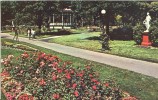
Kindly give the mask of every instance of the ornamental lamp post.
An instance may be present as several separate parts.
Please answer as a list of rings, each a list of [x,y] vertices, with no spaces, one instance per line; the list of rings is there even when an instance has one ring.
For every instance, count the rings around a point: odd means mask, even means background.
[[[101,10],[102,17],[103,23],[103,27],[102,32],[104,32],[105,22],[105,18],[106,10],[102,9],[104,10]]]
[[[102,34],[100,36],[101,41],[102,45],[102,49],[103,51],[108,50],[110,50],[109,45],[109,37],[105,31],[105,18],[106,10],[102,9],[104,10],[101,10],[102,18],[103,21],[102,24],[103,22],[102,27]],[[106,28],[107,30],[107,25]],[[107,18],[107,20],[108,20],[108,19]]]

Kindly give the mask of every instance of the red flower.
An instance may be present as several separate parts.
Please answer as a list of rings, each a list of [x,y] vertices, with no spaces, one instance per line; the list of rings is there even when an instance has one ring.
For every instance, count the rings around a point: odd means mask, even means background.
[[[107,87],[109,86],[109,83],[107,83],[103,84]]]
[[[75,97],[78,97],[79,96],[79,92],[76,90],[74,93]]]
[[[7,100],[14,100],[16,98],[14,96],[9,93],[6,93],[5,95]]]
[[[74,69],[71,69],[70,72],[72,74],[74,74]]]
[[[50,57],[49,60],[50,61],[54,61],[56,59],[54,57]]]
[[[66,76],[67,79],[71,79],[71,77],[70,73],[67,73]]]
[[[90,66],[86,66],[86,69],[90,70],[88,69],[92,68]]]
[[[45,83],[44,79],[40,79],[42,80],[38,83],[42,86],[46,85],[46,81]]]
[[[47,56],[46,54],[44,57],[45,60],[48,60],[49,58],[48,54]]]
[[[45,52],[44,54],[43,52],[40,57],[43,58],[46,56]]]
[[[44,61],[41,61],[40,63],[40,67],[43,67],[45,65]]]
[[[31,96],[26,94],[23,94],[19,96],[18,100],[33,100],[35,99]]]
[[[55,93],[54,95],[53,93],[53,98],[55,99],[59,99],[60,98],[59,94]]]
[[[57,76],[54,74],[52,74],[52,79],[53,81],[57,80]]]
[[[94,76],[91,74],[89,74],[89,77],[92,78]]]
[[[27,52],[23,52],[25,53],[21,54],[22,58],[28,58],[29,56]]]
[[[92,87],[93,90],[96,90],[97,88],[94,84]]]
[[[62,73],[62,69],[61,68],[57,68],[58,73]]]
[[[73,89],[75,89],[77,85],[75,82],[72,86]]]
[[[52,65],[52,67],[57,67],[58,66],[58,62],[54,62]]]
[[[76,76],[83,77],[84,73],[85,72],[81,72]]]
[[[1,74],[1,76],[9,77],[11,75],[6,71],[4,70]]]
[[[91,81],[95,83],[97,82],[97,80],[93,78]]]

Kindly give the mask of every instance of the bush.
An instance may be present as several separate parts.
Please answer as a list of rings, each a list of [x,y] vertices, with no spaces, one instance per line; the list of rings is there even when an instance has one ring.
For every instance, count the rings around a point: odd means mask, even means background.
[[[142,33],[143,33],[145,29],[144,25],[140,24],[137,24],[133,29],[134,31],[133,38],[137,45],[140,45],[142,41]]]
[[[152,43],[153,46],[158,47],[158,28],[156,27],[152,27],[150,33],[150,39]]]
[[[1,74],[2,78],[2,86],[5,90],[6,92],[5,94],[8,99],[8,97],[12,97],[13,98],[8,100],[13,100],[16,98],[22,98],[19,100],[25,100],[27,99],[22,99],[23,97],[32,98],[28,100],[33,100],[34,97],[35,99],[36,100],[50,100],[54,99],[67,100],[92,100],[97,99],[102,100],[109,99],[118,100],[122,98],[123,97],[123,93],[121,90],[113,80],[105,80],[105,82],[101,82],[98,77],[98,76],[95,71],[94,72],[92,68],[90,65],[86,65],[85,68],[81,69],[82,68],[75,69],[71,67],[71,62],[62,62],[57,56],[51,55],[47,55],[44,53],[39,52],[37,53],[29,54],[25,51],[20,57],[16,58],[16,62],[13,61],[14,57],[13,55],[10,55],[2,61],[5,68],[3,70]]]
[[[133,38],[133,31],[132,27],[128,25],[129,26],[118,27],[120,28],[114,29],[113,30],[109,35],[111,40],[132,40]]]
[[[154,21],[151,25],[152,27],[150,29],[150,39],[152,43],[152,45],[158,47],[158,26],[157,28],[158,24],[158,19]]]

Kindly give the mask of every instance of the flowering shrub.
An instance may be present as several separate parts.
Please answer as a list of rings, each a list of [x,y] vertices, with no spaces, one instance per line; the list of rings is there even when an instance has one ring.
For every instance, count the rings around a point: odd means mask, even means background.
[[[79,69],[74,69],[71,64],[71,62],[63,62],[56,56],[52,55],[48,55],[44,53],[41,52],[29,54],[25,51],[21,56],[17,58],[16,62],[13,62],[13,56],[9,56],[3,60],[3,64],[4,68],[2,72],[1,76],[6,77],[10,76],[12,78],[9,80],[5,81],[3,77],[2,86],[6,91],[5,96],[10,99],[7,100],[15,100],[15,98],[19,100],[51,100],[53,99],[80,100],[84,99],[89,100],[96,100],[94,99],[103,100],[107,99],[110,100],[118,100],[122,98],[123,98],[123,94],[122,90],[118,87],[114,81],[110,80],[106,80],[105,82],[101,82],[98,77],[98,76],[95,71],[93,71],[92,67],[88,64],[84,69],[78,68]]]

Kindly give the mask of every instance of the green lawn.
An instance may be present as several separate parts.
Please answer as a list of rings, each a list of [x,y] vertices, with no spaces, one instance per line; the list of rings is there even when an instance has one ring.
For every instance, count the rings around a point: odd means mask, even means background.
[[[64,61],[69,61],[73,62],[73,67],[82,67],[87,64],[91,63],[93,66],[94,70],[98,72],[100,76],[100,79],[103,80],[108,78],[113,79],[119,84],[120,88],[124,90],[124,91],[128,91],[131,94],[135,96],[136,96],[142,100],[157,100],[158,98],[158,94],[157,96],[158,90],[158,79],[151,77],[140,74],[126,70],[124,70],[110,66],[94,62],[83,59],[78,58],[63,54],[55,52],[51,50],[43,48],[33,45],[26,43],[20,42],[22,43],[33,47],[39,50],[49,54],[53,54],[56,55]],[[4,49],[2,47],[2,57],[6,56],[8,54],[13,54],[16,56],[20,55],[22,52],[23,51],[12,50],[8,49],[10,50]],[[12,42],[12,40],[4,39],[1,40],[4,41],[8,41]]]
[[[107,53],[122,56],[137,59],[149,61],[158,63],[158,48],[153,48],[155,47],[150,48],[146,48],[135,45],[135,42],[133,41],[129,41],[113,40],[115,41],[110,41],[110,46],[111,50],[109,51],[104,52],[105,53]],[[98,37],[100,34],[100,32],[90,32],[92,33],[85,32],[87,33],[79,34],[74,34],[66,36],[63,36],[58,38],[54,38],[50,40],[49,41],[49,42],[53,42],[65,45],[76,47],[84,49],[92,50],[93,51],[102,52],[100,49],[101,49],[101,44],[99,42]]]

